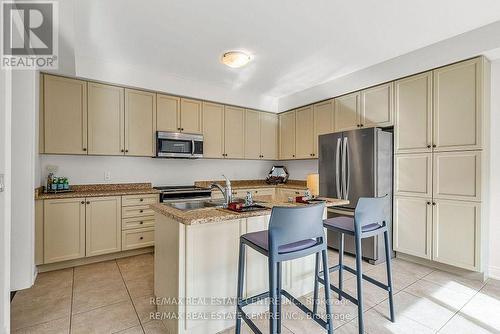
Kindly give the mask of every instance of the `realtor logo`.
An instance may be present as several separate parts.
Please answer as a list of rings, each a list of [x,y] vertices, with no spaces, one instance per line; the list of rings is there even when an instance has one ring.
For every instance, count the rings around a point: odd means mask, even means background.
[[[57,59],[58,43],[58,36],[57,3],[52,1],[2,1],[2,19],[2,54],[1,65],[3,69],[57,69],[58,65]]]

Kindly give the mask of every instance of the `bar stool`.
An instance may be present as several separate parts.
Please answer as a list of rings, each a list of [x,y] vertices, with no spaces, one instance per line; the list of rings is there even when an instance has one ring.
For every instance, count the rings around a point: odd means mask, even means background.
[[[238,283],[236,315],[236,334],[241,334],[241,319],[243,319],[254,333],[263,334],[244,311],[243,307],[269,297],[270,333],[281,333],[281,303],[282,295],[288,299],[330,333],[333,333],[333,323],[329,289],[325,289],[325,296],[327,312],[327,318],[326,322],[289,293],[282,288],[282,262],[300,258],[314,254],[318,259],[321,252],[323,266],[327,267],[328,262],[327,255],[327,247],[322,218],[324,210],[324,204],[296,207],[273,207],[268,230],[244,234],[240,238],[239,262],[238,267]],[[269,279],[269,291],[243,300],[243,289],[246,245],[268,257]],[[328,285],[330,280],[326,271],[322,280]]]
[[[344,297],[353,303],[358,306],[358,323],[359,333],[364,333],[363,308],[363,292],[362,279],[367,281],[387,291],[389,295],[390,319],[393,323],[395,321],[391,264],[391,259],[390,242],[388,233],[386,205],[390,198],[387,196],[375,198],[360,198],[355,209],[354,218],[348,217],[337,217],[324,220],[324,227],[328,230],[334,231],[339,233],[339,264],[327,269],[329,273],[339,270],[339,288],[336,287],[319,276],[326,271],[320,272],[318,258],[316,259],[314,297],[314,302],[313,313],[317,314],[319,282],[329,287],[338,294],[340,300]],[[383,233],[384,237],[387,277],[387,285],[362,273],[362,250],[361,243],[362,239],[374,236]],[[344,234],[353,235],[355,240],[356,256],[356,269],[351,268],[343,263],[344,243]],[[357,299],[343,291],[343,269],[357,276]]]

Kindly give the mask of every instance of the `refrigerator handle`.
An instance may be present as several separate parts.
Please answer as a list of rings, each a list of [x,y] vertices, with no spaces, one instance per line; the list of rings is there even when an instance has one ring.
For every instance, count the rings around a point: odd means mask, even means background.
[[[340,185],[340,172],[339,168],[340,160],[341,140],[341,138],[338,138],[337,140],[336,155],[335,166],[336,184],[336,188],[337,194],[336,192],[336,197],[340,199],[342,198],[342,195]]]
[[[350,187],[350,177],[351,173],[350,166],[350,158],[348,138],[346,136],[345,141],[346,146],[344,152],[346,157],[345,162],[346,160],[346,174],[344,184],[345,182],[345,191],[344,193],[346,201],[348,198]]]
[[[344,137],[343,141],[342,150],[342,189],[343,199],[347,199],[348,195],[347,190],[347,137]]]

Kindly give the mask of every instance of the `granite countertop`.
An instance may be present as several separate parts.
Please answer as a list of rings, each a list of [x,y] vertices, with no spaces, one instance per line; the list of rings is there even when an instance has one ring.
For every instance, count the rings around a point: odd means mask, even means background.
[[[123,184],[100,184],[78,185],[71,185],[72,192],[50,193],[44,193],[42,187],[35,189],[35,200],[54,199],[89,197],[117,196],[126,195],[155,194],[159,194],[158,190],[152,188],[151,183],[127,183]]]
[[[307,189],[306,181],[300,180],[289,180],[284,184],[273,185],[275,184],[269,184],[264,180],[231,180],[231,185],[232,189],[262,188],[277,188],[294,189],[303,190]],[[225,180],[216,180],[214,181],[196,181],[195,186],[204,187],[208,187],[214,182],[223,186],[225,185]]]
[[[194,225],[212,223],[218,222],[258,216],[269,215],[273,206],[302,206],[306,204],[274,201],[258,201],[258,204],[266,207],[266,209],[255,211],[239,213],[227,209],[219,208],[205,208],[187,211],[183,211],[161,203],[150,205],[155,212],[162,214],[179,222],[186,225]],[[350,201],[331,198],[322,198],[326,200],[325,206],[327,207],[347,205]]]

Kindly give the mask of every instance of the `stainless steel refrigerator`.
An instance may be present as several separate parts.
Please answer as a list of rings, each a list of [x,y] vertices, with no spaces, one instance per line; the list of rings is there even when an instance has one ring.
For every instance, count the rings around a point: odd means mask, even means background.
[[[319,172],[320,196],[348,199],[349,205],[329,209],[328,217],[341,216],[353,216],[355,207],[360,197],[378,197],[388,194],[391,198],[386,209],[391,220],[388,224],[392,235],[392,205],[393,171],[393,135],[391,131],[386,131],[379,128],[369,128],[328,134],[319,136]],[[377,263],[385,261],[383,235],[370,238],[363,239],[362,246],[363,257],[371,263]],[[338,249],[338,233],[328,231],[328,243],[330,247]],[[345,251],[351,253],[355,252],[354,240],[351,236],[345,235]]]

